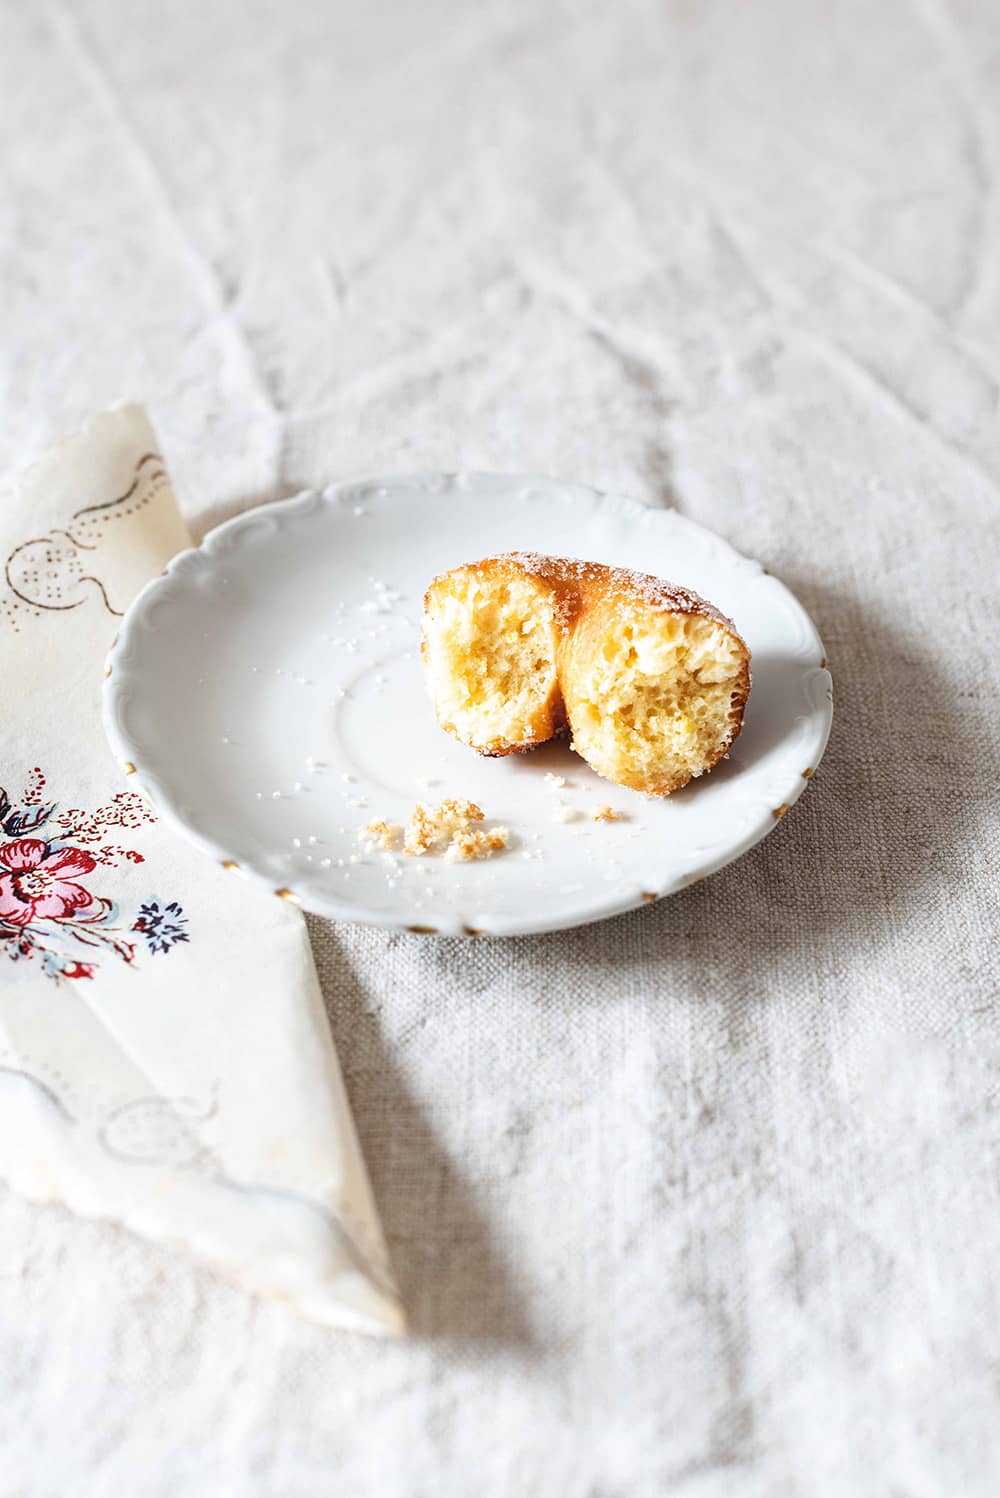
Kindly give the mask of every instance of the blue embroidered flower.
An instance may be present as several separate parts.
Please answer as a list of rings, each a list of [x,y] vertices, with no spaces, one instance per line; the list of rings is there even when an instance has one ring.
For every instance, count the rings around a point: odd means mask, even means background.
[[[188,942],[187,919],[179,903],[174,900],[165,905],[159,900],[151,898],[141,905],[132,929],[142,933],[151,954],[166,953],[179,943]]]

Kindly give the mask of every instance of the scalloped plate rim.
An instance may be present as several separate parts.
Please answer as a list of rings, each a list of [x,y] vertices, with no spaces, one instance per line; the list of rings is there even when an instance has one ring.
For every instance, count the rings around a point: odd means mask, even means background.
[[[160,575],[148,581],[129,605],[108,655],[101,702],[105,734],[118,763],[130,766],[131,783],[144,792],[164,822],[222,866],[234,867],[242,877],[274,893],[280,893],[314,914],[373,925],[385,929],[418,930],[437,935],[528,936],[569,929],[607,919],[678,893],[739,859],[772,831],[780,818],[796,804],[822,760],[832,728],[833,708],[832,682],[818,629],[790,589],[758,562],[746,556],[724,538],[675,510],[647,505],[628,496],[579,482],[532,473],[465,470],[408,470],[361,475],[266,502],[221,521],[196,544],[173,555]],[[615,508],[639,522],[670,525],[724,553],[728,560],[780,592],[808,630],[817,662],[802,669],[824,679],[824,700],[795,721],[813,724],[805,746],[809,772],[792,769],[771,791],[780,809],[762,804],[759,815],[744,822],[737,840],[653,890],[634,889],[555,919],[544,915],[518,922],[516,929],[489,931],[490,914],[474,910],[458,919],[435,917],[441,925],[417,924],[398,912],[375,909],[333,897],[302,898],[290,890],[275,890],[274,881],[207,834],[185,812],[122,725],[122,709],[130,688],[129,665],[134,639],[153,600],[170,595],[188,567],[205,567],[222,555],[220,544],[272,517],[287,520],[365,490],[431,486],[434,493],[450,482],[461,487],[475,480],[543,489],[547,486]]]

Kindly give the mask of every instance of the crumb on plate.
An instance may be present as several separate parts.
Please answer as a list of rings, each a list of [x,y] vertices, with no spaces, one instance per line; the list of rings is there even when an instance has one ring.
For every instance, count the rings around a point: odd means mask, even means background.
[[[459,831],[454,833],[444,855],[447,861],[468,861],[490,857],[492,853],[507,849],[508,831],[505,827],[495,827],[487,831],[477,830]]]
[[[446,798],[435,808],[423,802],[417,802],[404,830],[397,824],[380,819],[368,823],[363,830],[363,837],[389,852],[398,849],[401,843],[403,852],[410,857],[420,857],[429,853],[440,853],[450,861],[467,861],[489,857],[507,847],[509,834],[507,828],[495,827],[484,830],[471,825],[485,821],[484,811],[475,803],[467,799]]]
[[[399,846],[403,837],[403,828],[398,824],[389,822],[384,819],[374,819],[365,825],[363,832],[364,837],[376,846],[383,850],[391,852]]]

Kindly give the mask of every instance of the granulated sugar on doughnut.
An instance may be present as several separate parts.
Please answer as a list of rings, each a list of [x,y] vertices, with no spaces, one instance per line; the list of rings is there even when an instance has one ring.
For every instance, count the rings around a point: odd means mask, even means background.
[[[461,566],[434,579],[425,596],[421,652],[437,718],[444,729],[485,756],[527,750],[569,730],[574,748],[600,776],[651,795],[666,795],[711,769],[725,754],[740,730],[750,687],[749,651],[731,621],[695,593],[651,576],[594,563],[512,551]]]

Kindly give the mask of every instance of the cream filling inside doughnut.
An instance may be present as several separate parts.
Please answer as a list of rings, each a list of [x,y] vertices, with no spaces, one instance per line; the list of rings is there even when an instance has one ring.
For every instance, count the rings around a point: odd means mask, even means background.
[[[552,732],[550,705],[556,682],[556,621],[551,593],[529,576],[486,580],[465,573],[449,578],[445,587],[436,589],[423,621],[423,650],[426,673],[439,722],[475,748],[489,750],[545,738]]]
[[[600,773],[617,782],[660,793],[678,788],[714,762],[731,736],[738,719],[738,701],[744,663],[742,651],[731,635],[715,622],[696,615],[626,616],[609,625],[581,686],[565,694],[574,747]]]

